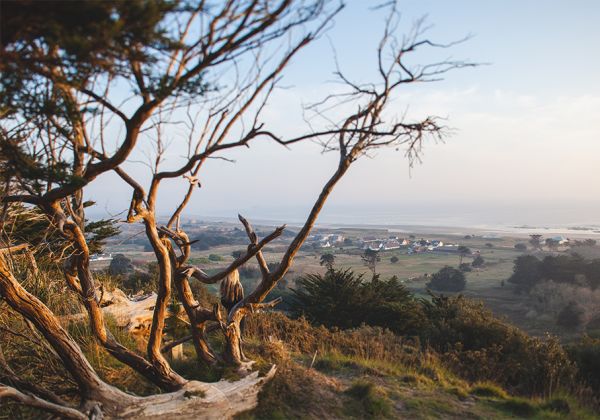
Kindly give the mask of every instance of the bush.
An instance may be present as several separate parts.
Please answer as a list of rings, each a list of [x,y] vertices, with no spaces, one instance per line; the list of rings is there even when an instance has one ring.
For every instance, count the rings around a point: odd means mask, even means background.
[[[459,270],[464,273],[465,272],[471,272],[472,270],[471,265],[468,263],[461,263],[459,266]]]
[[[130,259],[125,256],[126,255],[120,254],[116,254],[113,258],[110,263],[109,268],[109,274],[114,276],[119,275],[124,275],[132,273],[134,271],[134,267]]]
[[[219,262],[223,260],[223,259],[224,258],[217,254],[210,254],[208,257],[209,260],[215,262]]]
[[[485,261],[481,255],[477,255],[474,259],[472,263],[471,262],[472,267],[482,267],[485,263]]]
[[[432,275],[430,282],[426,284],[428,288],[439,291],[454,292],[458,292],[464,290],[466,286],[466,280],[463,272],[449,266],[445,266],[438,272]]]
[[[595,290],[600,284],[600,259],[587,260],[577,254],[569,255],[547,256],[542,260],[530,255],[525,255],[518,257],[515,261],[513,271],[513,275],[509,278],[509,282],[513,283],[517,286],[517,290],[521,290],[528,291],[538,283],[545,280],[552,280],[558,283],[566,283],[589,287]]]
[[[390,258],[390,262],[395,264],[396,263],[400,260],[399,259],[397,256],[393,256]]]
[[[248,279],[254,279],[259,278],[261,274],[259,269],[254,266],[244,265],[239,268],[239,273],[241,277]]]
[[[493,381],[516,393],[528,395],[549,395],[562,385],[573,383],[576,368],[557,339],[553,337],[543,339],[531,337],[519,329],[495,317],[482,303],[473,301],[460,296],[454,297],[433,296],[432,301],[423,301],[424,311],[428,321],[420,336],[422,342],[436,351],[451,370],[460,376],[470,381]]]
[[[373,383],[366,381],[356,381],[346,392],[347,394],[359,402],[361,406],[368,418],[379,418],[389,416],[391,413],[391,404],[388,398]]]
[[[579,328],[584,322],[585,311],[583,307],[577,303],[573,301],[571,301],[560,311],[557,317],[557,325],[567,328]]]
[[[379,276],[374,276],[371,281],[364,281],[363,275],[357,275],[351,270],[338,270],[332,269],[323,274],[311,274],[300,277],[296,280],[297,290],[292,289],[294,299],[291,303],[292,313],[298,316],[303,315],[312,322],[330,327],[349,328],[357,327],[364,323],[368,325],[387,327],[398,333],[415,333],[421,324],[422,318],[419,306],[410,293],[395,277],[388,280],[380,280]]]
[[[521,251],[526,251],[527,249],[527,245],[524,243],[518,243],[514,245],[514,247],[515,249]]]
[[[584,336],[580,342],[568,346],[567,351],[570,357],[578,367],[578,374],[580,379],[585,383],[592,388],[596,396],[600,396],[600,339],[594,339],[587,336]]]
[[[153,276],[148,273],[139,271],[133,273],[123,280],[121,287],[124,291],[130,294],[135,294],[139,292],[150,292],[156,290],[157,280]]]

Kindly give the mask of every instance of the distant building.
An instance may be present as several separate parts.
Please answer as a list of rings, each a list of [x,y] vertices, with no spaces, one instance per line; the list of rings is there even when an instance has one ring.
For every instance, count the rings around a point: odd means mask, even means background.
[[[99,261],[112,260],[112,254],[106,254],[102,253],[104,254],[94,254],[90,255],[90,259],[89,257],[90,262],[95,261]]]
[[[394,239],[391,239],[386,241],[381,244],[381,249],[386,250],[400,249],[400,243],[398,240]]]

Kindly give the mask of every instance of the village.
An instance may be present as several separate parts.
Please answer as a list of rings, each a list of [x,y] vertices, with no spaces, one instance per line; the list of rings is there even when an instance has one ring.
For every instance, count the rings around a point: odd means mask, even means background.
[[[309,237],[308,242],[313,244],[321,248],[330,248],[348,246],[355,246],[364,250],[379,251],[405,250],[408,255],[412,254],[429,252],[448,253],[459,253],[460,244],[456,243],[446,243],[441,240],[433,239],[426,239],[422,238],[418,239],[412,234],[407,238],[402,238],[392,235],[384,238],[373,236],[365,236],[355,241],[349,239],[340,234],[316,234]]]

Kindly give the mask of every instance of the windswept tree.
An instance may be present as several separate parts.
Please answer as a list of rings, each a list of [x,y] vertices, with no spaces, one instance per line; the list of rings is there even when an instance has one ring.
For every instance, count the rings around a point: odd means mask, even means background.
[[[417,157],[424,138],[442,138],[445,130],[434,116],[415,121],[394,113],[390,106],[403,86],[438,79],[451,70],[468,64],[444,60],[424,65],[410,65],[406,60],[417,50],[448,47],[426,39],[420,23],[404,38],[397,40],[398,15],[393,2],[374,58],[375,78],[367,83],[353,82],[340,68],[335,72],[344,89],[305,109],[322,120],[299,135],[273,132],[265,123],[262,114],[287,67],[306,46],[319,39],[343,5],[330,0],[233,0],[225,2],[144,0],[106,2],[29,1],[1,3],[0,96],[0,173],[3,187],[2,242],[9,245],[22,241],[8,228],[12,223],[10,209],[18,205],[42,215],[68,251],[57,255],[70,294],[63,298],[77,300],[84,306],[93,338],[113,357],[167,393],[141,398],[119,390],[101,379],[53,312],[21,283],[10,253],[0,253],[0,296],[13,312],[27,320],[46,340],[77,385],[80,401],[75,405],[47,390],[13,376],[0,378],[0,398],[10,398],[66,418],[150,416],[173,415],[173,401],[178,400],[177,415],[229,415],[251,407],[262,380],[253,373],[234,387],[225,383],[207,384],[189,380],[174,370],[164,355],[165,321],[173,298],[184,308],[199,363],[235,365],[244,373],[250,365],[243,352],[239,325],[247,314],[274,306],[279,301],[263,302],[290,268],[333,189],[356,160],[384,147],[404,148],[410,163]],[[227,159],[227,151],[244,149],[259,141],[287,147],[313,141],[338,157],[336,168],[323,186],[299,232],[292,239],[279,262],[267,264],[261,250],[285,231],[283,225],[259,239],[248,220],[239,216],[249,244],[227,267],[210,275],[189,262],[193,241],[178,222],[194,192],[199,189],[201,172],[209,158]],[[86,187],[110,172],[132,189],[125,221],[142,225],[158,266],[157,295],[145,355],[124,346],[107,329],[98,282],[89,266],[93,240],[86,219]],[[251,259],[256,259],[262,275],[256,288],[238,296],[230,309],[203,306],[192,292],[191,278],[205,284],[218,284]],[[160,192],[175,181],[186,183],[186,191],[163,224],[156,218]],[[130,164],[150,147],[153,152],[146,176],[132,171]],[[212,348],[205,332],[211,328],[222,332],[225,344],[221,353]],[[176,142],[185,157],[166,163],[165,153]],[[343,108],[344,116],[333,112]]]
[[[466,247],[467,246],[459,245],[457,250],[459,254],[459,266],[462,265],[463,259],[466,256],[471,254],[471,252],[470,248]]]
[[[361,256],[364,265],[372,272],[373,276],[377,275],[376,274],[377,263],[380,262],[381,259],[378,251],[366,248]]]
[[[320,260],[320,264],[321,266],[325,266],[328,270],[332,269],[335,262],[335,255],[331,253],[325,253],[321,255]]]

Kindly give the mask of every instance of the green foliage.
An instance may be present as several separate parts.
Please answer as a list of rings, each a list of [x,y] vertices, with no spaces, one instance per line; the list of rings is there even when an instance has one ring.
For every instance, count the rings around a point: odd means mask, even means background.
[[[578,367],[578,374],[581,380],[591,387],[594,392],[597,396],[600,396],[600,339],[584,336],[578,343],[572,344],[566,347],[568,354]]]
[[[562,283],[575,284],[581,286],[585,286],[595,289],[600,285],[600,259],[586,260],[577,254],[569,255],[547,256],[542,260],[530,255],[519,256],[514,262],[513,275],[507,280],[515,285],[517,291],[528,291],[539,282],[546,280],[551,280],[558,283]]]
[[[474,267],[481,267],[485,264],[485,260],[484,259],[481,255],[477,255],[471,264]]]
[[[157,291],[159,272],[158,265],[156,262],[152,262],[147,265],[147,272],[141,271],[142,270],[127,271],[127,261],[123,264],[126,271],[118,277],[124,278],[119,286],[127,293],[134,294],[141,292],[147,293],[150,292]]]
[[[54,224],[36,208],[27,208],[20,204],[12,204],[8,209],[7,216],[3,225],[4,231],[8,233],[13,243],[18,244],[28,244],[35,253],[39,265],[54,261],[70,249],[71,245],[60,233]],[[116,219],[101,219],[94,221],[86,221],[84,230],[90,253],[102,253],[106,240],[119,234]]]
[[[558,313],[557,320],[557,325],[567,328],[577,328],[581,327],[584,322],[585,314],[585,309],[579,304],[577,302],[571,301]]]
[[[531,244],[534,249],[541,249],[542,239],[542,235],[538,234],[531,234],[530,237],[529,243]]]
[[[543,339],[531,337],[515,327],[497,318],[481,304],[462,297],[441,297],[433,296],[431,301],[422,301],[425,314],[428,321],[420,336],[423,343],[430,346],[441,355],[443,360],[451,369],[462,377],[470,381],[487,380],[493,381],[515,392],[528,395],[549,395],[562,385],[572,384],[576,369],[557,339],[553,337]]]
[[[325,253],[320,256],[320,265],[326,267],[330,270],[332,269],[335,262],[335,255],[331,253]]]
[[[474,395],[482,397],[488,397],[493,398],[504,399],[508,398],[506,391],[494,383],[490,382],[480,382],[472,386],[470,392]]]
[[[472,268],[471,264],[464,262],[466,263],[461,263],[459,266],[459,270],[464,273],[467,272],[471,272],[472,270]]]
[[[510,415],[519,417],[524,418],[532,417],[538,413],[539,409],[535,404],[528,400],[520,398],[510,398],[510,399],[498,401],[495,405],[503,411],[507,411]]]
[[[372,271],[373,275],[377,274],[376,273],[376,266],[379,261],[380,263],[380,258],[379,251],[375,251],[368,248],[364,250],[364,251],[361,257],[364,265]]]
[[[396,256],[392,256],[390,259],[390,262],[394,264],[398,262],[399,260],[400,259]]]
[[[457,250],[458,250],[459,254],[466,256],[467,255],[471,253],[471,252],[470,248],[466,247],[467,246],[460,245]]]
[[[454,268],[449,266],[445,266],[436,273],[432,274],[431,280],[427,283],[427,287],[433,290],[451,292],[458,292],[463,290],[466,286],[466,280],[463,272]]]
[[[116,254],[113,258],[110,263],[108,271],[110,275],[116,276],[119,275],[127,275],[134,272],[134,267],[130,259],[125,256],[126,255],[120,254]]]
[[[234,259],[238,259],[239,258],[246,253],[242,250],[236,250],[232,252],[231,255]]]
[[[149,1],[139,0],[122,1],[116,0],[69,2],[54,0],[43,1],[24,0],[17,2],[2,2],[1,25],[2,49],[0,53],[1,72],[0,95],[4,108],[11,108],[26,103],[26,99],[33,99],[35,103],[28,103],[27,107],[59,114],[67,109],[61,101],[48,102],[46,95],[36,98],[40,75],[48,77],[46,69],[56,67],[61,67],[61,78],[71,84],[83,84],[92,77],[102,75],[128,75],[132,69],[125,64],[131,60],[148,63],[154,62],[158,55],[174,46],[161,22],[181,2],[166,0]],[[157,80],[148,89],[159,92],[164,81]]]
[[[213,262],[218,262],[223,261],[223,257],[217,254],[210,254],[208,257],[209,260]]]
[[[239,268],[239,273],[242,278],[251,279],[255,279],[259,278],[261,274],[259,269],[256,267],[245,264]]]
[[[420,324],[420,314],[418,306],[406,288],[394,277],[387,280],[381,280],[377,275],[370,281],[365,281],[362,274],[357,276],[351,269],[343,270],[336,270],[332,269],[323,274],[311,274],[300,277],[296,281],[298,289],[292,289],[295,298],[292,303],[292,312],[298,316],[303,315],[313,322],[322,324],[329,327],[352,328],[364,323],[368,325],[383,326],[399,333],[414,333]]]
[[[526,251],[527,249],[527,245],[524,243],[518,243],[514,245],[514,247],[515,249],[521,251]]]
[[[391,404],[389,400],[381,390],[376,387],[373,383],[364,380],[354,382],[352,386],[346,391],[347,394],[360,403],[361,410],[370,418],[377,418],[386,417],[391,414]],[[353,413],[355,416],[357,413]]]

